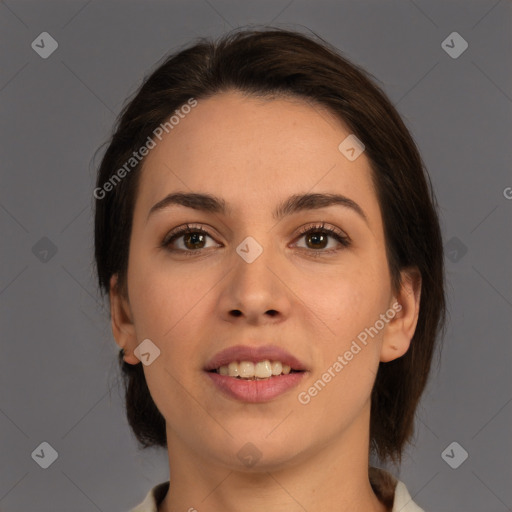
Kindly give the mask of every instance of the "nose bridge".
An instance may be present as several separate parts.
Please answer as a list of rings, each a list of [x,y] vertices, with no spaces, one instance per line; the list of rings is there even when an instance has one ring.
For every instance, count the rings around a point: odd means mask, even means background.
[[[277,276],[279,265],[279,256],[274,246],[271,242],[271,234],[262,230],[258,235],[245,237],[235,248],[235,255],[229,285],[225,291],[224,309],[229,311],[238,310],[244,315],[252,318],[260,316],[270,311],[284,312],[286,294],[280,281]]]
[[[238,245],[235,250],[236,254],[234,269],[236,276],[235,281],[243,288],[250,288],[259,293],[268,289],[275,277],[269,269],[276,265],[276,258],[270,241],[271,235],[268,233],[245,237]]]

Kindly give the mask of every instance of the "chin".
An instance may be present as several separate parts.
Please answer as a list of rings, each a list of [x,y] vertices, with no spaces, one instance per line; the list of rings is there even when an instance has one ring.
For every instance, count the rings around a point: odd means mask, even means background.
[[[281,436],[271,433],[269,437],[265,437],[272,429],[262,430],[255,432],[249,432],[245,435],[241,435],[240,430],[235,438],[229,438],[224,444],[220,443],[211,444],[211,439],[208,440],[210,444],[208,452],[223,466],[231,470],[245,472],[275,471],[296,465],[303,449],[299,451],[297,447],[304,446],[299,440],[295,441],[289,436]],[[274,434],[275,438],[271,439]]]

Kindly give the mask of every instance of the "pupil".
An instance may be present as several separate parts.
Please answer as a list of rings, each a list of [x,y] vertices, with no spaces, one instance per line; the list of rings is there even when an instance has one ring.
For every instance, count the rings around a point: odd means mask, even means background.
[[[320,240],[320,244],[322,241],[325,242],[325,235],[320,233],[321,234],[310,234],[308,238],[308,240],[314,240],[313,243],[313,244],[317,244]],[[324,247],[324,245],[321,246]]]
[[[203,235],[200,233],[188,233],[185,239],[187,247],[190,248],[189,245],[193,246],[191,247],[196,249],[195,244],[200,243],[204,240],[199,240],[195,237],[201,237],[202,239]],[[192,238],[191,244],[187,243],[187,241],[191,240]]]

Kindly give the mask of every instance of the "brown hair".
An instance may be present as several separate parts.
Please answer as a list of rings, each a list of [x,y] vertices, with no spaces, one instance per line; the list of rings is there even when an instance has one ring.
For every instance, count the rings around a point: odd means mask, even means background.
[[[168,116],[191,98],[200,100],[228,90],[237,90],[247,94],[265,97],[280,95],[295,97],[323,106],[345,123],[364,144],[383,219],[386,251],[394,292],[400,288],[400,269],[417,266],[422,276],[419,318],[410,347],[405,355],[393,361],[380,364],[371,397],[370,450],[382,460],[401,461],[402,451],[413,435],[415,411],[427,382],[439,332],[444,330],[446,316],[443,248],[436,201],[429,177],[413,139],[393,105],[367,72],[347,60],[341,53],[317,36],[318,40],[292,31],[270,28],[259,30],[236,30],[215,41],[203,39],[167,58],[144,82],[134,97],[122,110],[97,174],[97,190],[102,188]],[[95,257],[100,289],[108,294],[110,277],[118,273],[120,289],[126,294],[126,276],[133,211],[142,159],[112,190],[100,197],[95,194]],[[141,364],[133,365],[124,362],[121,350],[119,360],[124,380],[128,421],[141,447],[158,446],[166,447],[165,421],[151,397]]]

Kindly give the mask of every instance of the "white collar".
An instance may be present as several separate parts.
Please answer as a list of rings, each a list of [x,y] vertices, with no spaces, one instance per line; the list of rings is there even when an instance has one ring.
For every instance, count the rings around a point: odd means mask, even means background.
[[[416,504],[412,499],[404,483],[394,477],[388,471],[378,468],[372,468],[375,474],[388,478],[395,482],[394,497],[392,512],[426,512]],[[145,497],[144,501],[134,508],[129,512],[158,512],[158,506],[163,500],[169,488],[169,481],[158,484],[152,488]]]

